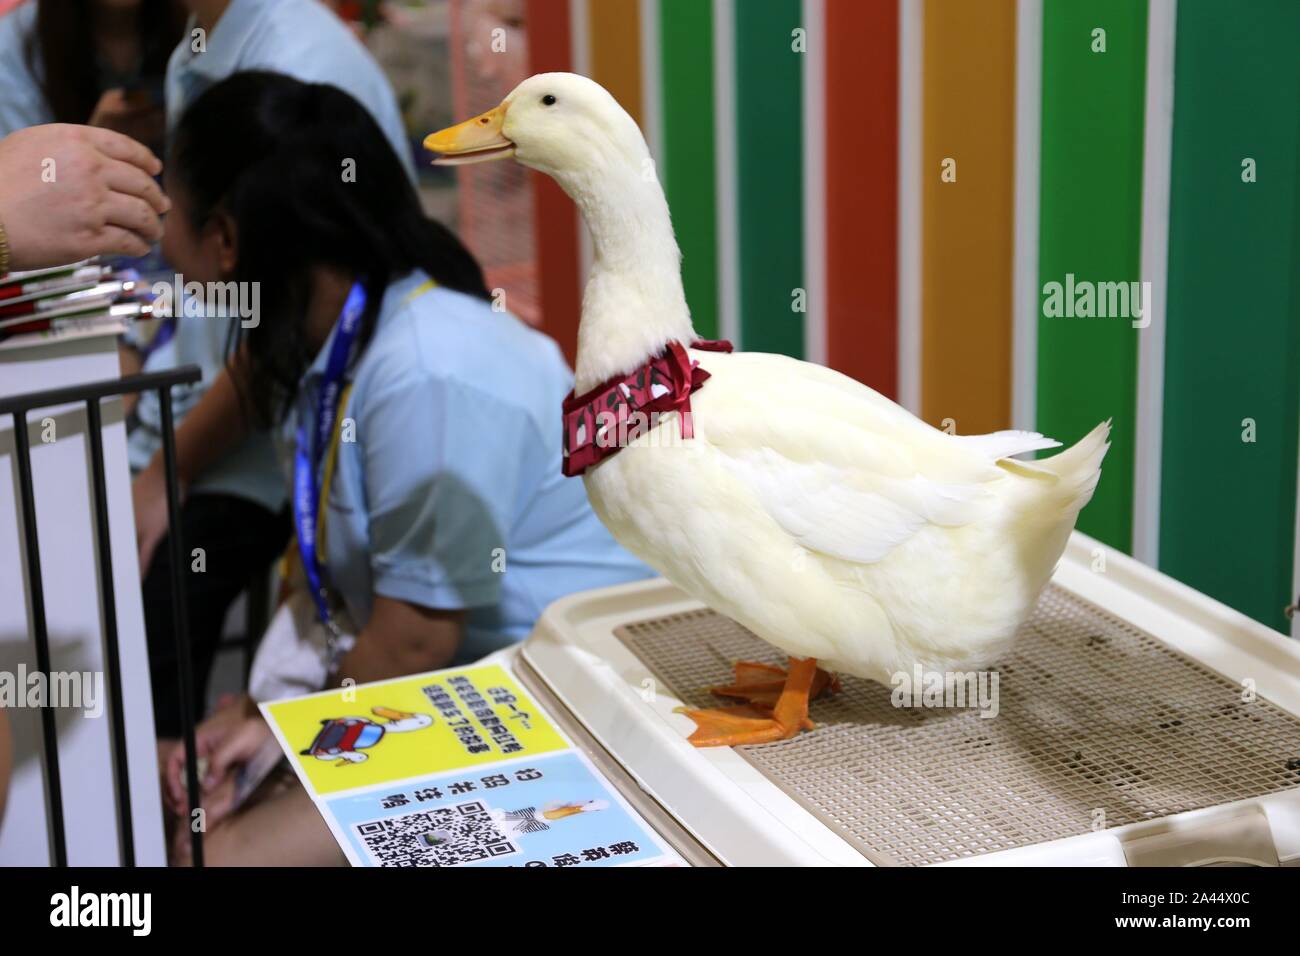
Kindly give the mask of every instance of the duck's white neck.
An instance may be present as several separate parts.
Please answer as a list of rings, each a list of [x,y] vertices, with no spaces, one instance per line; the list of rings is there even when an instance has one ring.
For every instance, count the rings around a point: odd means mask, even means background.
[[[579,207],[592,237],[594,257],[583,299],[575,373],[575,389],[580,394],[614,376],[626,374],[662,350],[671,339],[688,345],[695,337],[681,279],[680,256],[664,194],[647,159],[644,170],[626,162],[611,162],[582,173],[555,177]]]

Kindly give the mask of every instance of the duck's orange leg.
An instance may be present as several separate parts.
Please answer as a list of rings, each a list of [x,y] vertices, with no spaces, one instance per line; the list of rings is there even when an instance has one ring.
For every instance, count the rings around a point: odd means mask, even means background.
[[[774,706],[784,688],[788,675],[786,670],[778,666],[749,661],[737,661],[734,665],[734,678],[732,683],[708,688],[710,692],[716,696],[735,699],[769,710]]]
[[[814,658],[801,660],[791,659],[789,672],[770,711],[756,703],[698,710],[680,709],[698,725],[688,740],[695,746],[736,746],[770,742],[792,737],[802,729],[812,727],[808,717],[809,698],[819,672]],[[740,664],[736,674],[740,677]]]
[[[709,687],[709,691],[716,696],[738,699],[768,713],[774,707],[785,686],[788,674],[787,670],[773,665],[749,661],[737,661],[734,665],[734,679],[732,684]],[[839,678],[827,671],[817,667],[810,692],[810,699],[815,699],[828,690],[836,694],[841,688]]]

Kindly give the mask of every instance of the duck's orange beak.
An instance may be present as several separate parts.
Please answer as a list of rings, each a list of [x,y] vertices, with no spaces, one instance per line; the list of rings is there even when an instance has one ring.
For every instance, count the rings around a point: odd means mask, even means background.
[[[439,155],[434,161],[434,165],[447,166],[484,162],[508,157],[514,155],[515,145],[501,133],[508,105],[502,104],[492,110],[466,121],[431,134],[422,142],[426,149]]]

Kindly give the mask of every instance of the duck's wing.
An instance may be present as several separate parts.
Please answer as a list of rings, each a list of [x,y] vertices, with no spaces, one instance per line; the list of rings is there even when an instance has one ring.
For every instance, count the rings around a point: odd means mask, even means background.
[[[1008,475],[996,462],[1006,455],[1056,444],[1031,433],[1007,432],[969,438],[950,435],[931,427],[871,389],[827,369],[778,356],[743,353],[706,363],[714,378],[697,394],[695,422],[721,456],[728,474],[752,492],[760,507],[805,549],[853,562],[874,563],[929,524],[953,529],[979,520],[1000,503],[990,486]]]

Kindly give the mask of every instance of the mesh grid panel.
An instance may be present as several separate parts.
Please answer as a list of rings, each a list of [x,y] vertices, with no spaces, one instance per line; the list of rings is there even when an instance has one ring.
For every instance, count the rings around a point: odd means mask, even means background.
[[[999,715],[983,719],[975,709],[893,707],[890,687],[846,677],[840,694],[813,702],[811,715],[819,727],[785,742],[737,748],[737,752],[871,860],[880,864],[922,865],[1021,847],[1090,832],[1100,810],[1109,828],[1300,786],[1300,720],[1263,699],[1243,703],[1241,688],[1163,643],[1062,589],[1050,585],[999,673]],[[784,665],[781,653],[732,621],[707,609],[634,623],[615,633],[675,695],[691,706],[723,704],[706,687],[730,682],[732,663],[740,658]]]

